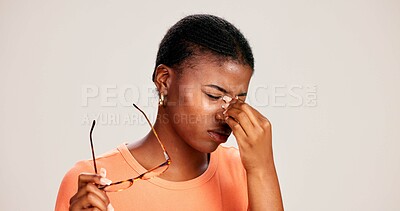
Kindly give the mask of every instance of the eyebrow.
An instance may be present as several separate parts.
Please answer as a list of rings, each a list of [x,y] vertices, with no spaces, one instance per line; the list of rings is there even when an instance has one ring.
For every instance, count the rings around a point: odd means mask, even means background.
[[[205,85],[205,86],[216,89],[224,93],[224,94],[228,94],[228,91],[221,87],[217,85],[211,84],[207,84],[209,85]],[[236,96],[247,96],[247,92],[243,92],[245,93],[241,93]]]

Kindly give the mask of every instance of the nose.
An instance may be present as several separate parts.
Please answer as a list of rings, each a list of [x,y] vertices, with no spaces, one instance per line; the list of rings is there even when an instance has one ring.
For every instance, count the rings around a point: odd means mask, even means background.
[[[223,110],[219,110],[216,115],[216,120],[220,121],[224,121],[224,119]]]
[[[216,114],[216,120],[220,121],[225,122],[225,118],[223,114],[223,113],[227,108],[232,100],[234,99],[238,99],[238,97],[237,96],[233,98],[225,95],[225,96],[222,97],[222,102],[220,110],[219,108]]]
[[[222,102],[224,103],[221,104],[221,106],[217,111],[215,117],[217,121],[225,122],[225,118],[223,113],[227,108],[229,105],[229,103]]]

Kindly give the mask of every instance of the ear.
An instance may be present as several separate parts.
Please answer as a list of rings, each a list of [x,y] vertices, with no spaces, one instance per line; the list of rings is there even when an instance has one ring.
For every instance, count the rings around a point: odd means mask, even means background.
[[[157,66],[155,74],[154,82],[160,94],[167,95],[168,95],[168,90],[171,84],[173,78],[175,74],[173,70],[169,67],[163,64],[159,64],[161,65]]]

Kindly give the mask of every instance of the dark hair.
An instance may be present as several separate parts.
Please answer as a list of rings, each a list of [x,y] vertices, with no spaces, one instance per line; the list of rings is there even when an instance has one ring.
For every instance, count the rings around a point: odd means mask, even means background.
[[[187,59],[192,56],[204,53],[210,53],[223,59],[232,59],[249,66],[254,70],[254,60],[251,48],[248,42],[241,32],[233,25],[229,22],[217,16],[205,14],[189,15],[182,19],[170,28],[160,43],[152,79],[154,82],[156,69],[161,63],[170,67],[178,67]]]

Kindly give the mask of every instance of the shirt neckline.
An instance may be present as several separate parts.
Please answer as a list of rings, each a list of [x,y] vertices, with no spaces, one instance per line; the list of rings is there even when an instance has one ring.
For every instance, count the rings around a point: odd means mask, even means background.
[[[187,189],[194,188],[200,186],[208,181],[212,178],[216,171],[218,164],[220,147],[218,147],[216,151],[211,153],[210,157],[210,161],[208,167],[204,173],[197,177],[193,179],[185,181],[180,181],[178,182],[166,180],[158,177],[155,177],[148,180],[147,181],[153,184],[166,189],[177,190]],[[122,156],[130,167],[136,172],[140,174],[147,170],[139,163],[137,161],[131,154],[127,147],[127,143],[124,143],[117,147]]]

